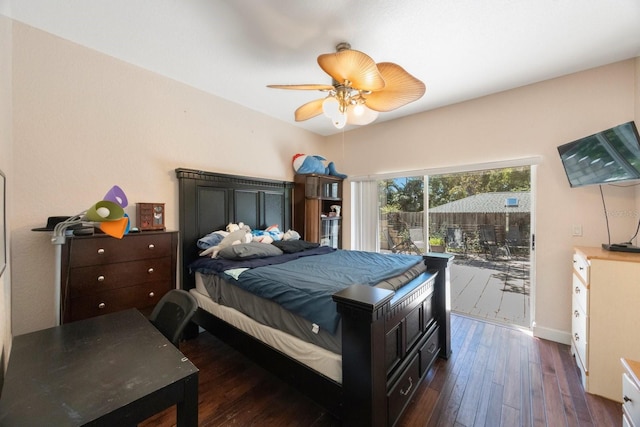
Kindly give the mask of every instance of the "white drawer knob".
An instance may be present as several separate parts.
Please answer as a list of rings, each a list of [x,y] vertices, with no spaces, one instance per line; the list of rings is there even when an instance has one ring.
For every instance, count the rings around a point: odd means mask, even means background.
[[[106,304],[102,302],[103,303],[99,303],[98,306],[99,309],[102,309],[106,307]]]
[[[575,341],[579,341],[579,337],[578,333],[575,333],[574,336]]]
[[[97,251],[98,254],[101,255],[105,253],[105,250],[103,248],[99,248]]]
[[[102,275],[100,275],[99,277],[98,275],[97,281],[99,282],[103,282],[105,279],[106,278]]]
[[[149,275],[150,274],[154,272],[154,269],[153,268],[149,268],[148,271]]]
[[[155,245],[153,244],[149,244],[148,247],[151,251],[152,250],[155,248]]]
[[[150,292],[149,295],[150,299],[151,298],[155,297],[155,293],[154,292]]]

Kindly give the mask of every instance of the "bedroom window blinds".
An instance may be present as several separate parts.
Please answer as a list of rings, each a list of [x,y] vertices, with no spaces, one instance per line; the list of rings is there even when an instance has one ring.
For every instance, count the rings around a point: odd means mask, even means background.
[[[352,225],[351,230],[351,237],[352,247],[354,250],[375,251],[379,251],[379,220],[378,216],[379,208],[379,197],[377,181],[376,180],[364,181],[352,182],[352,187],[351,192],[352,196],[351,205],[353,209],[353,218],[356,219]]]

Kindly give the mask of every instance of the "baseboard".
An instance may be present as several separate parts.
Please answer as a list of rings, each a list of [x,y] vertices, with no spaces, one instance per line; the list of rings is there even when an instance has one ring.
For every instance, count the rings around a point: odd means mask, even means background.
[[[532,329],[533,335],[536,337],[560,343],[568,345],[572,344],[571,343],[571,333],[566,331],[562,331],[554,329],[546,328],[534,325]]]

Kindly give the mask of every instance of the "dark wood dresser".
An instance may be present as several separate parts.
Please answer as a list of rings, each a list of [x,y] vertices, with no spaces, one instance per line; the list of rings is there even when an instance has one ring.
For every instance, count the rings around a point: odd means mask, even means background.
[[[162,296],[171,289],[176,287],[177,249],[179,235],[177,231],[144,231],[146,232],[126,234],[121,240],[106,235],[78,236],[67,239],[67,243],[62,246],[61,277],[61,300],[62,322],[66,323],[135,307],[148,315]]]

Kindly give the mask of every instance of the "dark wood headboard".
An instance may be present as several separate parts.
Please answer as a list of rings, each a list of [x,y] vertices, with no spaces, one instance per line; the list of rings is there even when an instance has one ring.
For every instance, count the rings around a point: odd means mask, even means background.
[[[224,230],[227,224],[242,222],[253,229],[263,229],[275,224],[279,225],[281,231],[286,231],[291,228],[293,183],[289,182],[215,173],[182,168],[177,168],[176,173],[179,183],[179,224],[181,243],[180,283],[183,289],[192,289],[195,285],[194,277],[188,272],[188,264],[198,257],[197,239],[215,230]]]

